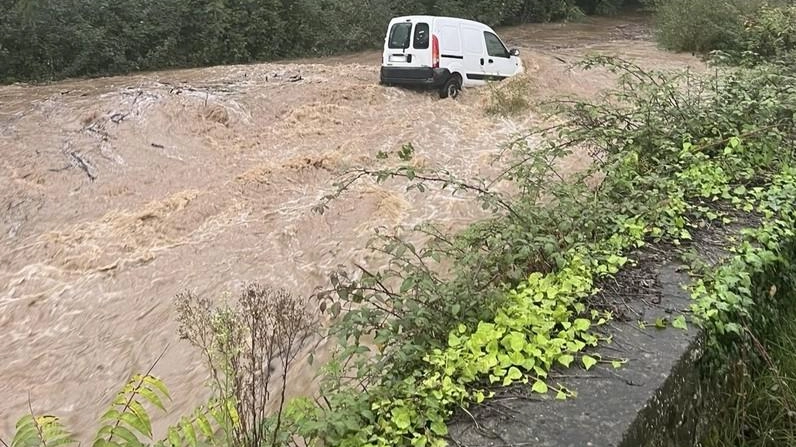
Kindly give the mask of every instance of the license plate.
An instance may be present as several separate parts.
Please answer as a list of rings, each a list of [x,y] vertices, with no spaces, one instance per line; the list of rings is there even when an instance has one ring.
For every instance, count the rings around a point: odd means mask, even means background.
[[[389,62],[406,62],[407,58],[406,59],[406,55],[390,55],[389,58]]]

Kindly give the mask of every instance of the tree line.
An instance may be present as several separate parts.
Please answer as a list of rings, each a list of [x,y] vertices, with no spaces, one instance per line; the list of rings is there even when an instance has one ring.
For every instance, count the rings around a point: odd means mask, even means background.
[[[386,24],[391,17],[403,14],[426,14],[449,15],[474,19],[493,25],[560,20],[584,14],[610,13],[629,0],[407,0],[398,2],[389,0],[125,0],[0,0],[0,82],[42,81],[81,76],[108,75],[140,70],[201,66],[325,55],[377,46],[383,38]]]

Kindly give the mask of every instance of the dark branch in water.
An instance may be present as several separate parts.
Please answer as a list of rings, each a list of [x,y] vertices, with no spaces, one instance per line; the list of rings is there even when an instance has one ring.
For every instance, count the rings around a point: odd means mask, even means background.
[[[92,183],[96,178],[96,176],[90,172],[90,169],[87,163],[83,159],[77,152],[70,152],[69,154],[76,165],[82,170],[83,170],[89,179]]]

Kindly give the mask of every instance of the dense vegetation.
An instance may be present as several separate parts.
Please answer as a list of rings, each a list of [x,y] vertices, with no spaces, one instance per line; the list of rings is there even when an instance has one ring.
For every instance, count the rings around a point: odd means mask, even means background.
[[[115,74],[131,71],[248,62],[290,57],[320,55],[372,47],[382,42],[387,22],[394,15],[427,13],[461,16],[496,24],[557,20],[579,15],[583,9],[590,13],[608,13],[621,6],[626,0],[410,0],[398,2],[383,0],[135,0],[121,2],[102,0],[0,0],[0,83],[30,80],[48,80],[87,75]]]
[[[733,249],[725,263],[695,271],[689,320],[707,330],[714,376],[732,370],[750,374],[724,386],[732,405],[726,412],[739,423],[719,425],[709,445],[787,445],[792,438],[796,396],[793,391],[792,331],[780,328],[790,318],[796,275],[793,264],[796,217],[796,67],[792,63],[792,21],[779,19],[791,9],[759,9],[738,37],[749,46],[721,48],[741,67],[704,74],[647,71],[621,59],[594,57],[582,62],[581,68],[605,67],[621,75],[618,87],[601,102],[564,102],[553,107],[561,125],[520,136],[506,152],[509,167],[498,179],[459,179],[447,172],[418,168],[412,161],[415,149],[410,143],[394,154],[380,154],[382,166],[354,168],[341,177],[338,190],[317,206],[321,213],[358,181],[401,182],[420,192],[437,187],[471,195],[497,216],[451,236],[430,225],[381,233],[373,247],[392,260],[385,269],[335,272],[320,307],[337,319],[328,336],[338,337],[340,350],[325,369],[322,395],[286,402],[281,387],[295,360],[295,343],[311,324],[300,311],[305,306],[284,293],[250,284],[236,302],[213,307],[209,300],[188,294],[178,297],[181,333],[202,351],[212,372],[213,401],[171,429],[158,446],[232,445],[242,447],[312,445],[345,446],[445,446],[446,422],[453,412],[489,398],[491,388],[525,382],[533,392],[568,400],[575,393],[547,379],[552,368],[621,367],[625,359],[598,357],[589,349],[605,341],[597,329],[613,317],[594,297],[598,284],[631,263],[633,251],[653,242],[687,247],[696,231],[735,222],[747,228],[725,243]],[[101,419],[95,446],[153,444],[148,407],[163,407],[166,389],[154,376],[134,376]],[[57,418],[29,415],[20,421],[12,447],[73,444]],[[593,155],[592,167],[564,181],[554,162],[578,149]],[[512,182],[514,192],[510,197],[491,190],[500,181]],[[674,326],[684,327],[687,319],[682,315],[672,319]],[[542,144],[530,144],[529,134],[542,136]],[[736,219],[753,213],[757,219]]]
[[[647,0],[656,10],[656,19],[657,37],[660,43],[667,48],[679,51],[707,52],[717,50],[733,52],[756,51],[768,56],[779,50],[794,47],[794,29],[796,25],[796,1],[787,0]]]

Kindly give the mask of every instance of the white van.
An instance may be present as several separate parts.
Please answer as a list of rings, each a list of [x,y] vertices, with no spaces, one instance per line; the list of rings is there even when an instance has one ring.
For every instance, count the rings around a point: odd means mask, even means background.
[[[407,16],[391,19],[385,40],[380,78],[381,84],[422,85],[439,89],[441,98],[457,97],[462,86],[484,85],[488,80],[501,80],[521,72],[523,68],[517,49],[509,49],[491,28],[479,22],[456,18],[428,16]]]

